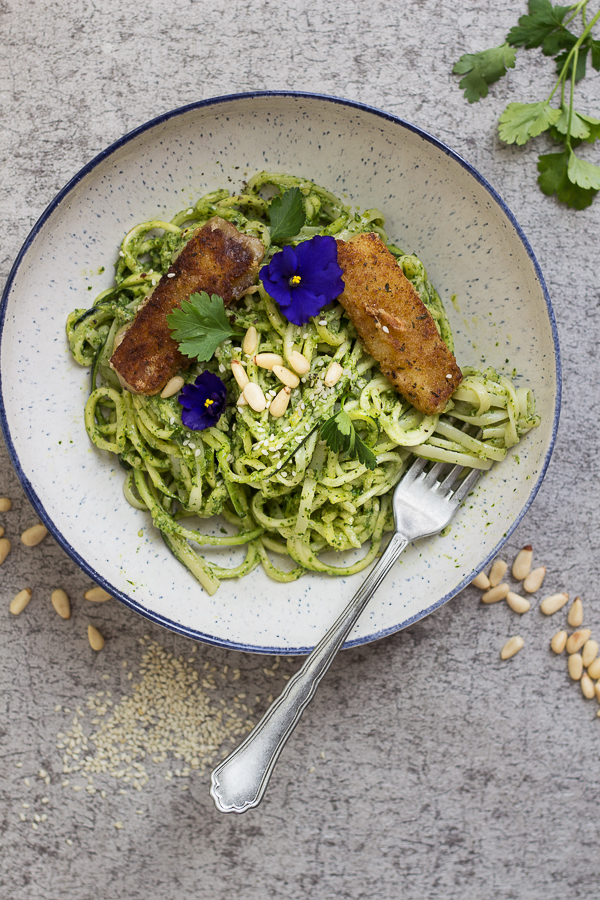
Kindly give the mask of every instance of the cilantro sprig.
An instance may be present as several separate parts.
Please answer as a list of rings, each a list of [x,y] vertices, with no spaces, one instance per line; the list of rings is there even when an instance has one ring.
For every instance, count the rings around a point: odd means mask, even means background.
[[[600,10],[588,21],[586,11],[589,0],[582,0],[570,6],[553,5],[549,0],[528,0],[529,14],[520,17],[517,25],[510,29],[503,45],[474,54],[464,54],[454,66],[453,73],[465,76],[458,82],[470,104],[488,95],[488,86],[501,78],[515,65],[516,49],[541,49],[543,54],[554,59],[558,78],[550,94],[543,100],[531,103],[510,102],[499,118],[499,136],[505,143],[521,145],[545,132],[562,147],[561,152],[541,154],[538,160],[538,184],[543,193],[557,196],[558,200],[573,208],[583,209],[590,205],[600,189],[600,166],[581,159],[574,151],[584,141],[592,143],[600,139],[600,120],[575,110],[574,103],[575,85],[585,76],[588,58],[595,70],[600,72],[600,41],[592,37],[592,29],[600,17]],[[579,35],[571,29],[579,18],[581,26]],[[550,105],[557,95],[559,105]]]
[[[372,451],[359,436],[348,413],[342,408],[337,414],[327,420],[321,425],[320,432],[321,439],[325,441],[332,450],[337,453],[344,452],[356,458],[370,470],[376,469],[376,457]]]
[[[269,207],[270,233],[272,242],[280,242],[296,236],[306,222],[306,217],[301,192],[297,186],[271,200]]]
[[[204,292],[191,294],[189,300],[183,300],[180,308],[174,309],[172,313],[165,317],[173,338],[179,345],[179,350],[184,355],[202,362],[210,360],[219,344],[238,333],[232,327],[226,314],[223,299],[215,293],[211,296]]]

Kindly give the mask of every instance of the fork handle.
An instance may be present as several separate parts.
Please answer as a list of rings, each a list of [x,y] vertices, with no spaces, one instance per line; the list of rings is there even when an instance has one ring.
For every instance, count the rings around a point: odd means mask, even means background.
[[[281,695],[277,698],[242,744],[212,772],[210,793],[219,811],[241,813],[258,805],[264,794],[278,757],[338,651],[374,593],[409,542],[402,534],[395,532],[380,559],[337,620],[313,650],[297,673],[291,678]]]

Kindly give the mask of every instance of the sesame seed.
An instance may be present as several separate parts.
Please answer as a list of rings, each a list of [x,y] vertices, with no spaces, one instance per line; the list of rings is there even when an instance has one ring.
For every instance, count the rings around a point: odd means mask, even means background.
[[[386,325],[382,326],[382,331],[387,334],[389,333],[389,329]]]
[[[328,321],[323,319],[319,321],[319,325],[322,326],[326,326]]]
[[[175,277],[175,273],[167,273],[167,278],[173,278]]]

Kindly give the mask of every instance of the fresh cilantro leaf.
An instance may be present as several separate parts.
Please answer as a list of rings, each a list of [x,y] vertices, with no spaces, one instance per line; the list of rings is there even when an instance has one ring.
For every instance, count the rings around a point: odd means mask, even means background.
[[[537,136],[556,123],[560,117],[562,111],[549,106],[549,100],[536,103],[510,103],[499,118],[499,137],[507,143],[525,144],[529,139]]]
[[[474,54],[466,54],[460,57],[453,69],[453,73],[465,75],[459,83],[459,87],[464,89],[464,95],[470,104],[488,95],[488,85],[492,84],[506,74],[507,69],[515,67],[515,51],[505,43],[499,47],[493,48]]]
[[[555,194],[559,201],[572,208],[583,210],[591,204],[598,191],[591,189],[584,189],[571,182],[568,175],[568,169],[570,153],[566,150],[560,153],[553,153],[540,155],[537,166],[539,173],[538,184],[543,193],[549,196]]]
[[[179,345],[179,349],[182,354],[200,361],[207,361],[211,359],[218,345],[235,333],[226,314],[222,298],[215,294],[210,297],[205,291],[192,294],[188,300],[182,300],[181,309],[177,308],[165,318],[173,338]]]
[[[569,158],[567,173],[569,180],[573,183],[586,190],[592,190],[596,191],[600,190],[600,167],[589,162],[582,160],[571,150]]]
[[[360,437],[361,436],[356,435],[355,444],[355,453],[358,460],[370,470],[375,470],[377,463],[376,457],[373,452]]]
[[[573,110],[572,113],[570,129],[568,129],[569,111],[569,106],[562,106],[561,115],[554,126],[560,134],[566,136],[568,132],[571,137],[577,140],[585,140],[591,143],[596,139],[600,137],[600,120],[591,117]]]
[[[556,67],[556,73],[560,75],[564,72],[565,79],[572,78],[573,68],[573,57],[569,62],[565,69],[565,64],[567,61],[571,47],[569,47],[555,57]],[[586,64],[589,47],[585,42],[579,48],[577,60],[577,65],[575,71],[575,81],[578,82],[586,75]],[[573,45],[577,39],[573,36]]]
[[[376,457],[372,451],[357,434],[349,415],[343,409],[334,416],[329,419],[321,426],[320,433],[321,437],[335,453],[344,452],[357,458],[363,465],[372,470],[376,468]]]
[[[286,240],[297,235],[305,223],[306,219],[303,206],[302,195],[298,187],[294,187],[280,196],[274,198],[269,205],[269,216],[272,242]]]
[[[591,62],[592,66],[596,71],[600,71],[600,41],[590,38],[589,40],[591,52]]]
[[[321,439],[325,441],[332,450],[337,453],[344,452],[352,453],[354,448],[355,432],[354,427],[350,418],[344,410],[340,410],[337,414],[326,421],[321,427]]]
[[[573,7],[567,6],[554,6],[547,0],[529,0],[528,6],[529,14],[519,18],[518,25],[512,28],[507,37],[507,42],[514,47],[523,47],[527,49],[541,47],[545,55],[552,56],[565,47],[565,35],[570,33],[563,23],[565,16]]]

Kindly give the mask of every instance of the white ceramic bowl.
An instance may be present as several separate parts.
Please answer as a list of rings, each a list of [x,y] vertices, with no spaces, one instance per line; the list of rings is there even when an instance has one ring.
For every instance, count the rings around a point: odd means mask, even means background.
[[[528,434],[507,460],[482,478],[474,500],[458,512],[449,535],[424,541],[407,549],[352,633],[349,645],[375,640],[425,616],[461,590],[500,548],[534,499],[549,461],[558,420],[560,381],[558,341],[549,296],[530,246],[505,203],[471,166],[434,138],[398,118],[366,106],[325,96],[284,92],[237,95],[205,101],[160,116],[113,144],[80,171],[49,206],[28,237],[10,274],[2,300],[0,366],[3,429],[11,457],[28,496],[57,541],[91,578],[137,612],[177,632],[219,645],[260,652],[301,653],[314,645],[338,614],[365,575],[337,579],[311,574],[288,586],[271,582],[259,568],[241,581],[225,582],[211,598],[170,554],[146,514],[129,507],[121,493],[124,474],[113,458],[91,447],[83,425],[89,373],[72,362],[65,338],[65,317],[74,307],[88,307],[98,292],[110,284],[118,243],[132,224],[156,217],[167,218],[211,189],[239,187],[243,179],[262,169],[305,175],[362,208],[377,206],[385,213],[389,237],[423,260],[450,313],[459,364],[484,364],[520,371],[520,382],[533,386],[543,424]],[[457,294],[457,311],[450,302],[451,293]]]

